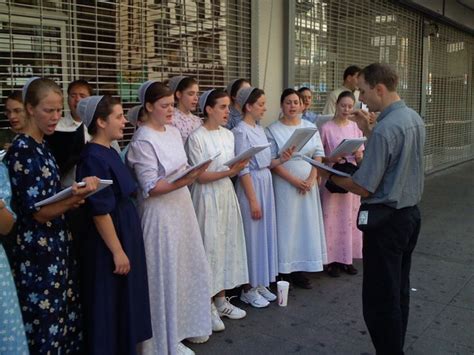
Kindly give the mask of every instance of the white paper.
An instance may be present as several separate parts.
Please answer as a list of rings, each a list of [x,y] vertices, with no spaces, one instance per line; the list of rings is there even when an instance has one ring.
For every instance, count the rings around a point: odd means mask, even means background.
[[[331,173],[338,176],[345,177],[351,177],[351,175],[334,169],[326,165],[312,159],[306,156],[302,156],[302,159],[306,161],[312,165],[318,167]]]
[[[360,146],[366,142],[366,137],[361,137],[363,138],[348,139],[344,139],[331,153],[328,158],[333,159],[350,155],[357,150]]]
[[[166,175],[166,180],[170,183],[172,183],[178,180],[186,175],[192,171],[196,169],[198,169],[207,163],[217,158],[221,153],[219,152],[214,155],[192,166],[191,166],[180,172],[174,173],[167,176]]]
[[[293,146],[295,147],[295,152],[300,151],[304,146],[312,137],[317,131],[317,127],[309,127],[307,128],[297,128],[290,137],[280,150],[278,154],[281,155],[285,151]]]
[[[72,196],[72,187],[69,187],[65,189],[54,195],[39,202],[35,203],[36,208],[56,202],[63,200],[71,196]],[[90,193],[86,196],[84,197],[86,198],[92,195],[113,184],[113,180],[101,179],[98,188],[94,191]],[[81,187],[85,186],[85,182],[79,182],[76,184],[80,187]]]
[[[224,163],[224,165],[229,166],[229,167],[238,162],[248,159],[252,157],[261,151],[271,146],[270,142],[267,144],[254,146],[241,153],[237,156]]]
[[[2,161],[6,154],[6,150],[0,150],[0,161]]]

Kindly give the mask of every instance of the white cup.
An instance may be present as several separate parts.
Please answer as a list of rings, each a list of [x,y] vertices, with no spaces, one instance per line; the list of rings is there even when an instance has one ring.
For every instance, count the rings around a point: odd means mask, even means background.
[[[277,283],[277,287],[278,305],[286,308],[288,300],[289,282],[285,281],[278,281]]]

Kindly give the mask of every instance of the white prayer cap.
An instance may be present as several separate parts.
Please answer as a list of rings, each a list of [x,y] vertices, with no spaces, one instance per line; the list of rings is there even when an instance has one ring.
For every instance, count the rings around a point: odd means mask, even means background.
[[[212,90],[205,91],[199,98],[199,106],[202,113],[205,114],[205,107],[207,102],[208,96],[216,89],[210,89]]]
[[[86,98],[81,99],[77,105],[77,109],[76,110],[80,118],[87,128],[91,124],[97,108],[97,106],[104,96],[103,95],[99,96],[93,95],[95,96],[90,96]]]
[[[243,88],[238,91],[235,102],[243,109],[253,91],[257,89],[253,87],[248,87],[250,88]]]
[[[127,113],[127,119],[129,122],[131,124],[136,127],[137,125],[138,120],[139,122],[140,111],[143,107],[143,105],[138,105],[129,109]]]
[[[170,90],[174,93],[175,93],[181,81],[188,77],[184,76],[175,76],[170,79],[169,80],[168,86]]]
[[[22,98],[24,104],[28,90],[29,87],[32,82],[38,79],[42,79],[40,77],[34,76],[36,77],[31,77],[24,85],[22,89]]]
[[[157,82],[157,80],[149,80],[142,84],[138,90],[138,95],[140,103],[143,105],[145,104],[145,99],[146,93],[148,89],[153,83]]]

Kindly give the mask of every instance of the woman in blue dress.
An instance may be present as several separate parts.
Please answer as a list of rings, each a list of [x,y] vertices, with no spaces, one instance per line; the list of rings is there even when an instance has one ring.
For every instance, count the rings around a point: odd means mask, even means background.
[[[267,289],[270,283],[275,281],[278,274],[278,259],[277,236],[274,194],[270,169],[288,160],[294,150],[289,149],[279,158],[272,161],[270,147],[252,157],[247,167],[240,171],[236,186],[236,191],[241,210],[245,233],[250,284],[244,285],[240,299],[253,307],[260,308],[268,306],[270,302],[276,300],[276,296]],[[232,131],[235,139],[235,155],[239,154],[254,146],[269,144],[263,128],[258,124],[266,112],[266,101],[264,91],[257,88],[251,87],[241,89],[236,97],[236,101],[242,109],[243,118]]]
[[[87,213],[86,232],[81,239],[80,263],[82,272],[82,301],[84,313],[85,354],[136,354],[137,344],[152,337],[144,245],[139,217],[131,198],[137,188],[129,170],[122,161],[119,155],[111,146],[112,141],[122,139],[126,121],[120,101],[109,96],[91,96],[80,101],[78,105],[78,113],[93,138],[84,148],[77,167],[77,178],[92,175],[113,181],[112,185],[87,198],[85,206]]]
[[[30,352],[34,354],[67,354],[80,353],[82,342],[80,309],[78,294],[77,265],[71,250],[72,238],[65,221],[64,212],[81,204],[88,193],[97,190],[98,178],[86,177],[84,187],[72,186],[73,196],[38,208],[35,204],[61,191],[58,167],[52,154],[45,143],[44,136],[53,133],[62,113],[63,102],[62,91],[54,81],[42,78],[32,78],[23,89],[23,97],[27,113],[28,127],[25,132],[17,136],[4,159],[9,171],[12,187],[12,206],[17,215],[16,242],[11,252],[11,260]]]
[[[0,354],[28,354],[28,349],[20,310],[16,290],[8,261],[0,239],[0,288],[3,292],[0,292]],[[14,223],[14,214],[10,208],[11,191],[7,168],[1,161],[0,164],[0,237],[9,233]]]

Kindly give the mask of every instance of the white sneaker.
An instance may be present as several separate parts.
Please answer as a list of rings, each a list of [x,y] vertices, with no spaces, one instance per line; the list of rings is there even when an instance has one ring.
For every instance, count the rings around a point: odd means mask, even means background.
[[[227,317],[231,319],[241,319],[245,317],[247,313],[243,310],[233,305],[229,302],[230,298],[225,298],[225,302],[219,307],[216,306],[218,312],[220,317]]]
[[[251,288],[248,292],[244,292],[244,290],[242,290],[240,298],[243,303],[249,304],[254,307],[257,308],[263,308],[268,306],[269,302],[258,292],[256,288]]]
[[[177,344],[177,354],[180,355],[194,355],[195,353],[194,351],[187,347],[181,342]]]
[[[257,288],[257,292],[267,300],[267,301],[272,302],[276,300],[277,298],[277,296],[270,291],[266,287],[262,286],[258,286]]]
[[[220,317],[218,312],[214,303],[212,301],[211,306],[211,311],[212,331],[215,332],[219,332],[225,330],[225,326],[221,318]]]
[[[192,337],[185,339],[188,341],[195,344],[202,344],[208,341],[209,340],[209,336],[198,336],[196,337]]]

